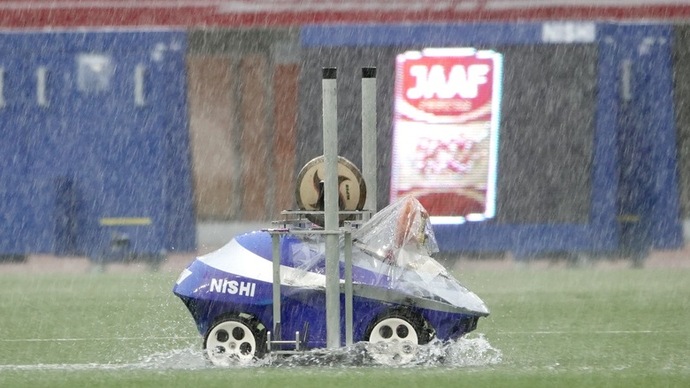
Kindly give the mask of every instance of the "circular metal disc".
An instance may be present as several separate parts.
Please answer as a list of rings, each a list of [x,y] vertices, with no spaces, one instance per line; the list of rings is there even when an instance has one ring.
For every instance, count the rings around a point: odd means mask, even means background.
[[[325,157],[322,155],[311,160],[302,168],[297,177],[296,196],[297,205],[300,210],[315,211],[324,209],[322,188],[321,183],[325,176]],[[360,170],[350,161],[339,156],[337,169],[338,181],[339,211],[355,211],[362,210],[366,201],[366,186]],[[316,224],[323,226],[323,216],[308,215],[308,219]],[[340,215],[341,222],[351,217]]]

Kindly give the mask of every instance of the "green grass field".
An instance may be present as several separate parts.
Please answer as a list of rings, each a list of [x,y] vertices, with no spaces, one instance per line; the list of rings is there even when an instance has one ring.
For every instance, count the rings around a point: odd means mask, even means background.
[[[359,384],[374,387],[431,387],[486,386],[491,387],[618,386],[623,387],[690,386],[690,269],[539,269],[481,269],[462,273],[459,278],[486,301],[493,314],[482,321],[469,339],[487,341],[494,348],[493,355],[500,354],[500,360],[471,360],[467,363],[399,368],[338,366],[267,366],[229,369],[205,367],[200,350],[201,341],[185,308],[170,291],[177,274],[167,272],[131,274],[106,273],[59,275],[0,274],[0,387],[142,386],[349,387]]]

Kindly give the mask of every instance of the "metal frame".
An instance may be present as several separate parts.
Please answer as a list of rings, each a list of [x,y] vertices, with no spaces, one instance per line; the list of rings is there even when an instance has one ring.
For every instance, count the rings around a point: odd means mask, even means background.
[[[376,211],[376,175],[377,167],[376,144],[377,135],[376,124],[376,67],[363,67],[362,73],[362,166],[365,184],[368,181],[373,189],[367,190],[366,207],[373,210],[363,211],[339,211],[338,206],[338,182],[337,165],[338,161],[337,108],[337,68],[322,68],[323,145],[325,162],[324,197],[324,211],[284,211],[280,213],[284,216],[283,228],[265,229],[270,233],[272,241],[273,289],[273,339],[269,330],[267,341],[268,350],[273,351],[273,345],[294,345],[294,350],[279,349],[273,352],[281,354],[291,354],[300,350],[300,343],[299,331],[295,335],[295,340],[282,340],[280,331],[281,315],[280,236],[288,234],[322,234],[326,236],[326,310],[327,348],[337,348],[341,346],[340,335],[340,286],[338,240],[342,235],[344,242],[344,278],[343,282],[345,325],[345,345],[350,346],[353,342],[353,295],[352,272],[352,240],[351,231],[356,222],[348,222],[341,228],[339,223],[340,215],[354,216],[359,221],[367,219]],[[291,229],[288,225],[305,224],[306,215],[323,215],[325,222],[324,229]]]
[[[352,243],[351,230],[347,227],[338,231],[316,230],[292,230],[287,228],[273,229],[267,229],[272,238],[273,290],[273,335],[277,338],[273,341],[269,330],[267,344],[269,350],[272,350],[271,345],[295,344],[295,351],[299,351],[300,341],[299,332],[296,332],[295,341],[282,340],[280,326],[282,319],[281,307],[280,244],[280,237],[287,234],[297,235],[318,234],[338,237],[343,235],[344,243],[344,277],[343,281],[345,324],[345,345],[350,346],[353,342],[353,300],[352,265]],[[338,300],[335,312],[330,312],[338,320],[337,343],[333,346],[328,345],[329,348],[340,347],[340,283],[339,274],[337,273],[336,282],[337,288],[335,294]],[[287,354],[285,350],[280,350],[276,353]],[[327,326],[327,336],[332,333]],[[336,268],[340,257],[336,256]],[[326,294],[333,291],[326,288]]]

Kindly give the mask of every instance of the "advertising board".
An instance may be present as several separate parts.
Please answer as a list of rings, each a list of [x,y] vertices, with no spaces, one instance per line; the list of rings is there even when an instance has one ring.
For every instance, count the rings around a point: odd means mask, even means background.
[[[397,56],[396,64],[393,154],[390,193],[391,201],[406,195],[415,196],[429,212],[434,223],[461,223],[467,221],[478,221],[494,217],[495,211],[502,72],[502,55],[492,50],[477,50],[473,48],[429,48],[421,51],[409,51]]]

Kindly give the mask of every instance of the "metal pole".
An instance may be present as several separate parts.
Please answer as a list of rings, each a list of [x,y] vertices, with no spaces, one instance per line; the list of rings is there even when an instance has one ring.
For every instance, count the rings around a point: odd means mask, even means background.
[[[351,233],[349,230],[344,233],[344,288],[345,310],[345,342],[346,346],[351,346],[353,343],[353,291],[352,268],[352,238]]]
[[[280,246],[279,242],[280,238],[280,234],[274,232],[271,233],[272,241],[272,263],[273,283],[272,287],[273,309],[273,332],[275,340],[282,340],[278,337],[280,334],[281,314],[280,285],[281,287],[280,272]]]
[[[340,348],[340,303],[338,239],[337,231],[339,227],[338,216],[338,187],[337,166],[338,162],[337,113],[337,68],[323,68],[322,91],[323,119],[323,143],[325,164],[324,181],[324,207],[325,231],[334,233],[326,233],[326,314],[327,348]]]
[[[362,88],[362,171],[364,180],[367,187],[367,193],[365,205],[365,209],[369,210],[376,214],[377,210],[377,134],[376,123],[377,117],[376,94],[376,67],[363,67],[361,84]]]

